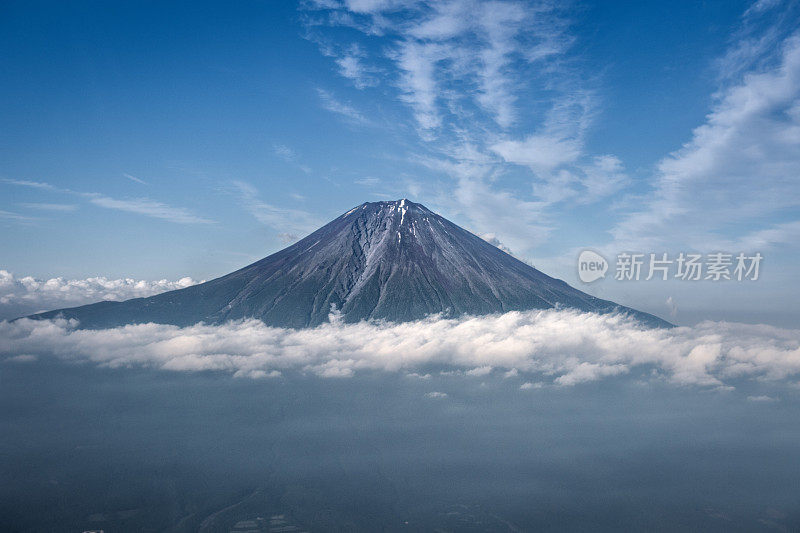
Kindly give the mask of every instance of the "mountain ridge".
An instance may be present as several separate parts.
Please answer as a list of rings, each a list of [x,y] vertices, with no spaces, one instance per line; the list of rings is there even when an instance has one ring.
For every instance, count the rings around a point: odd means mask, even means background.
[[[146,322],[154,322],[186,326],[200,322],[215,323],[246,318],[259,318],[268,325],[297,328],[312,327],[326,322],[333,308],[345,323],[379,319],[399,322],[415,320],[437,313],[447,316],[478,315],[530,309],[545,309],[561,306],[602,313],[625,312],[649,326],[671,326],[660,318],[591,296],[541,272],[423,206],[405,199],[395,201],[369,202],[356,206],[294,244],[229,274],[201,284],[149,297],[117,302],[103,302],[31,315],[35,319],[62,317],[78,319],[81,327],[91,329]]]

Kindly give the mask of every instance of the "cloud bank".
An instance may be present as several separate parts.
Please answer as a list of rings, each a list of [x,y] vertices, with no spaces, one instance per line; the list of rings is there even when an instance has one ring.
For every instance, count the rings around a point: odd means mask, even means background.
[[[71,280],[60,277],[43,280],[29,276],[17,277],[12,273],[5,270],[0,270],[0,317],[11,318],[40,311],[87,304],[105,300],[119,301],[139,297],[144,297],[172,290],[184,288],[199,283],[188,276],[175,281],[163,279],[155,281],[137,280],[131,278],[117,279],[109,279],[105,277],[95,277]]]
[[[546,384],[565,387],[636,372],[649,378],[681,385],[727,388],[738,379],[780,381],[795,379],[800,371],[800,331],[765,326],[706,321],[692,328],[646,329],[626,316],[593,314],[567,310],[546,310],[454,319],[434,317],[411,323],[328,323],[312,329],[296,330],[270,327],[254,319],[214,326],[201,324],[185,328],[154,324],[133,325],[105,330],[78,330],[77,323],[64,320],[0,322],[0,359],[56,357],[114,367],[142,366],[175,371],[226,371],[237,377],[277,377],[286,372],[301,372],[329,378],[346,378],[365,371],[399,372],[414,376],[441,371],[479,380],[493,374],[524,382],[522,390]]]

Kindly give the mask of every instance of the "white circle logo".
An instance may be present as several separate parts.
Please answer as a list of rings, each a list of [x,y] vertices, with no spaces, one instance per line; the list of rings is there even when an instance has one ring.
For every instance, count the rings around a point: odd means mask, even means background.
[[[578,273],[580,280],[586,283],[590,283],[604,277],[608,269],[608,264],[604,257],[593,251],[589,250],[583,250],[578,257]]]

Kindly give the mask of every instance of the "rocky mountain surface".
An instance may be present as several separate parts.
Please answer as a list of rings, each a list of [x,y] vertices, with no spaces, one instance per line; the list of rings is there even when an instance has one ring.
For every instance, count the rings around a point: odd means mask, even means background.
[[[476,315],[561,306],[602,313],[618,311],[629,313],[650,327],[670,325],[659,318],[591,296],[541,272],[419,204],[405,200],[365,203],[350,210],[293,245],[228,275],[197,285],[149,297],[117,302],[104,302],[32,315],[39,319],[61,316],[78,319],[83,328],[102,328],[134,323],[156,322],[184,326],[200,322],[213,323],[252,317],[260,319],[269,325],[298,328],[315,326],[328,321],[332,311],[344,322],[378,319],[408,322],[437,312],[447,316]]]

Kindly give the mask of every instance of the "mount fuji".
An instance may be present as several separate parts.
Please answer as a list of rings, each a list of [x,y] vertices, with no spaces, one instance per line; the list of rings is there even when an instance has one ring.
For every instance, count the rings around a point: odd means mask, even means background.
[[[648,326],[671,326],[660,318],[591,296],[545,274],[422,206],[405,200],[366,203],[353,208],[296,243],[235,272],[201,284],[148,297],[118,302],[107,301],[32,315],[35,320],[61,317],[78,320],[81,328],[95,329],[150,322],[188,326],[199,322],[216,323],[254,317],[272,326],[296,328],[312,327],[328,321],[332,313],[348,324],[364,320],[413,321],[434,313],[448,316],[492,314],[510,311],[562,307],[601,313],[619,312],[628,314]]]

